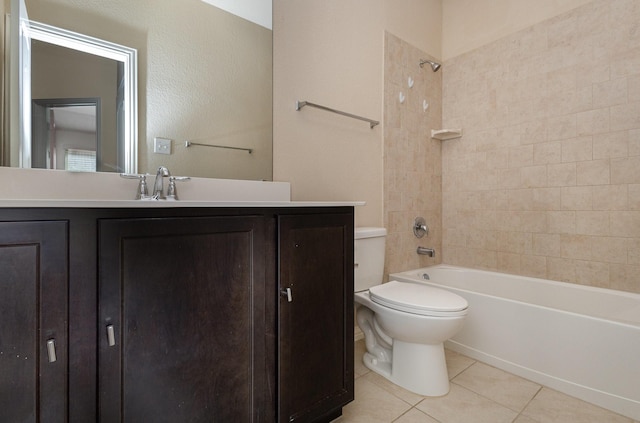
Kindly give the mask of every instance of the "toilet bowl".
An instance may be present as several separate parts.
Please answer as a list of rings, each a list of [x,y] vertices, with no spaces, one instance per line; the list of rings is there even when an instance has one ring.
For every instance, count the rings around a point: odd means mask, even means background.
[[[424,396],[442,396],[450,390],[443,343],[461,329],[469,306],[465,299],[449,291],[417,283],[391,281],[381,285],[384,259],[384,237],[386,233],[383,228],[356,228],[356,270],[355,274],[356,288],[354,299],[358,306],[356,320],[364,334],[367,352],[362,356],[365,366],[403,388]],[[382,259],[382,264],[376,261]]]

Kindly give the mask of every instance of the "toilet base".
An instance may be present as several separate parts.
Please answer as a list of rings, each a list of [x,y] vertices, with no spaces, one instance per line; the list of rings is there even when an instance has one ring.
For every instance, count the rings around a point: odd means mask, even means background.
[[[424,396],[443,396],[449,392],[449,382],[443,344],[416,344],[393,340],[392,362],[378,360],[373,354],[365,353],[363,357],[363,361],[366,367],[386,378],[392,382],[408,390]]]

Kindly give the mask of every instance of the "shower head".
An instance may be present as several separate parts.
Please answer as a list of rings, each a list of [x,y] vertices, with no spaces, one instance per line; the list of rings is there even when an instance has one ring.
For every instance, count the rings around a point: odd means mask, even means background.
[[[436,72],[440,69],[441,65],[440,63],[437,63],[429,60],[421,59],[419,64],[421,68],[424,67],[424,64],[429,64],[434,72]]]

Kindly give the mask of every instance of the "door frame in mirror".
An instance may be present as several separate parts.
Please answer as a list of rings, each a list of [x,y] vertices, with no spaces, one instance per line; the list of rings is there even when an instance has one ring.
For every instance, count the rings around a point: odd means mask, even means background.
[[[94,98],[78,98],[50,99],[32,99],[32,129],[31,133],[32,141],[31,151],[32,161],[31,166],[33,167],[35,161],[40,161],[38,168],[55,169],[63,169],[53,164],[56,164],[55,154],[52,154],[48,157],[39,150],[40,154],[38,158],[35,152],[37,150],[36,146],[46,145],[46,150],[53,151],[56,144],[52,144],[51,130],[50,126],[53,119],[49,119],[49,111],[66,109],[72,107],[92,107],[94,112],[92,122],[95,126],[95,132],[93,138],[95,142],[95,166],[97,171],[98,164],[102,163],[101,150],[101,99],[98,97]],[[38,136],[36,128],[44,128],[48,136],[44,139]],[[75,150],[86,149],[91,149],[86,145],[81,145],[75,144]],[[42,113],[36,113],[38,109]],[[53,139],[58,138],[55,134]],[[54,133],[57,129],[53,129]]]
[[[124,145],[119,156],[123,158],[122,171],[126,173],[137,173],[138,155],[138,118],[137,50],[129,47],[120,45],[96,38],[38,22],[29,20],[22,26],[20,34],[28,40],[32,39],[67,48],[102,57],[118,61],[123,64],[124,112],[122,117],[124,140]],[[26,141],[21,133],[20,146],[22,152],[29,156],[29,152],[22,149],[30,149],[30,140]],[[27,116],[21,116],[21,125],[27,124],[31,126],[31,115]],[[25,163],[21,163],[21,167],[31,167]],[[31,104],[31,98],[26,99]],[[25,80],[21,77],[21,83]],[[25,122],[26,118],[30,122]],[[21,115],[26,112],[22,111]]]

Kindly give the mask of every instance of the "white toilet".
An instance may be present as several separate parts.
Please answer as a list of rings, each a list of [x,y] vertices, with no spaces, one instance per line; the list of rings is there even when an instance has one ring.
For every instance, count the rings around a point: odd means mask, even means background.
[[[363,228],[355,228],[355,301],[359,306],[357,310],[357,323],[364,333],[367,352],[363,355],[363,363],[370,369],[402,387],[416,393],[427,396],[440,396],[449,392],[449,382],[444,353],[443,342],[456,334],[461,328],[469,306],[465,299],[449,291],[424,284],[393,281],[382,284],[384,261],[386,228]]]

